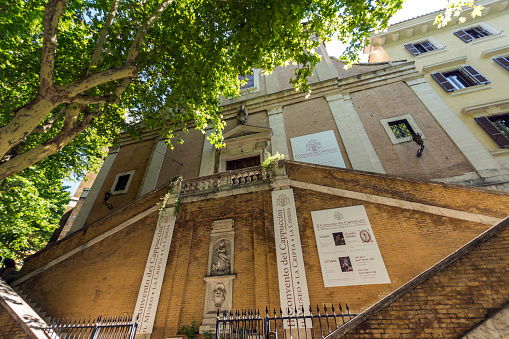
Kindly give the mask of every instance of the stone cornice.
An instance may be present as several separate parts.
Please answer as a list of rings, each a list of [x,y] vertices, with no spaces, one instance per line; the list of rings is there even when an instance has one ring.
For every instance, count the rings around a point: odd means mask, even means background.
[[[441,11],[437,11],[428,14],[391,25],[386,32],[376,33],[372,34],[370,39],[372,47],[383,46],[390,46],[396,44],[400,44],[434,34],[441,30],[448,30],[461,28],[457,26],[458,18],[453,19],[447,26],[440,28],[436,25],[434,25],[434,21]],[[467,20],[461,26],[469,25],[476,22],[481,22],[487,19],[501,15],[507,14],[505,11],[508,5],[507,0],[478,0],[475,5],[482,5],[486,8],[482,11],[482,16],[474,18],[470,17],[471,8],[463,10],[462,16]]]

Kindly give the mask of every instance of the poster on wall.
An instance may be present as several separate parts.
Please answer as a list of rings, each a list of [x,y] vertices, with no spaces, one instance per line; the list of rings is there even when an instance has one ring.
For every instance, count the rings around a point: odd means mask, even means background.
[[[294,160],[308,163],[345,168],[345,163],[343,159],[342,154],[333,131],[326,131],[293,138],[290,139]]]
[[[307,282],[301,245],[300,235],[295,206],[293,190],[291,188],[272,192],[272,200],[274,220],[274,227],[280,297],[281,308],[284,314],[294,318],[296,308],[298,317],[303,316],[302,308],[307,310],[310,304]],[[288,320],[283,321],[284,328],[309,328],[311,325],[311,319],[305,320],[299,318],[298,325],[294,319]]]
[[[325,287],[382,284],[391,283],[367,215],[363,205],[345,207],[311,212],[324,283]]]

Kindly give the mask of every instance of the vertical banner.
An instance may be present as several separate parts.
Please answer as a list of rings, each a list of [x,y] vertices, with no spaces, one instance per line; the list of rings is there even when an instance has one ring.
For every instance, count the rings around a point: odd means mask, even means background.
[[[297,315],[302,315],[302,306],[307,312],[310,303],[299,231],[295,206],[293,190],[291,189],[272,191],[272,198],[274,225],[279,287],[281,307],[285,314],[290,308],[289,316],[295,316],[295,308],[297,308]],[[299,319],[298,327],[304,327],[304,320]],[[283,323],[285,328],[290,328],[290,320]],[[297,327],[294,319],[291,323],[292,328]],[[311,324],[308,319],[307,327],[309,328]]]
[[[157,309],[162,285],[173,232],[175,223],[175,217],[173,214],[173,207],[163,209],[159,218],[148,257],[140,289],[134,314],[139,316],[139,322],[138,326],[137,337],[143,337],[143,335],[149,335],[152,331]]]
[[[332,209],[316,211],[311,212],[324,283],[325,287],[377,284],[389,284],[390,280],[380,252],[364,206],[354,206]]]
[[[293,138],[290,139],[294,160],[308,163],[345,168],[345,163],[335,135],[333,130],[326,131]]]

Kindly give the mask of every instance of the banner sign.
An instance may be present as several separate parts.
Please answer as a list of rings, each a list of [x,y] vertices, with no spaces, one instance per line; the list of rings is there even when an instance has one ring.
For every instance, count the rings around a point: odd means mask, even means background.
[[[367,215],[363,205],[316,211],[311,212],[324,283],[325,287],[379,284],[391,283]]]
[[[167,261],[175,223],[175,217],[173,213],[173,207],[164,209],[159,218],[148,257],[134,313],[139,316],[139,321],[137,334],[147,334],[152,333],[153,326],[157,309]]]
[[[299,231],[295,206],[293,191],[292,189],[272,191],[273,219],[274,217],[275,239],[280,296],[281,308],[285,314],[290,310],[289,315],[294,316],[296,307],[298,316],[302,316],[302,306],[307,312],[310,304]],[[304,320],[299,318],[298,327],[305,327]],[[284,321],[284,328],[290,328],[290,320]],[[296,328],[295,320],[291,319],[291,328]],[[308,328],[312,325],[308,318],[306,326]]]
[[[345,168],[345,163],[343,159],[342,154],[333,131],[331,130],[322,132],[298,137],[290,139],[294,160],[308,163]]]

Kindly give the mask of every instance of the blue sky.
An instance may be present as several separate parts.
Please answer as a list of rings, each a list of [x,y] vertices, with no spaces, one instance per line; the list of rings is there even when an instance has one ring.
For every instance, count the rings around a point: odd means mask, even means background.
[[[447,5],[448,0],[407,0],[400,11],[390,20],[390,24],[392,24],[432,12],[445,8]],[[327,44],[327,51],[332,56],[339,56],[342,52],[343,48],[336,39]],[[73,196],[80,183],[79,182],[65,181],[63,185],[71,186],[68,190]],[[361,58],[362,61],[367,62],[367,55],[365,58]]]

